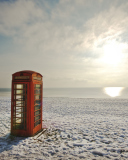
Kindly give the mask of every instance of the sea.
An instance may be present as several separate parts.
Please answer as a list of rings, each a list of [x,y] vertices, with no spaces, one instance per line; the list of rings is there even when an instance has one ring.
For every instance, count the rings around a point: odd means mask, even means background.
[[[91,87],[93,88],[43,88],[43,97],[60,97],[77,98],[120,98],[127,99],[128,97],[128,88],[124,87],[107,87],[95,88]],[[0,97],[11,97],[11,88],[0,88]]]

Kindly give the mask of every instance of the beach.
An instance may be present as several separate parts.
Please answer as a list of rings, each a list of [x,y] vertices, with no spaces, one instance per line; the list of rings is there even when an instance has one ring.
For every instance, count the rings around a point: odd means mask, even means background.
[[[39,136],[39,134],[33,137],[23,138],[25,137],[15,137],[10,135],[11,101],[10,97],[0,97],[0,159],[22,159],[26,160],[37,159],[49,160],[53,159],[57,160],[76,159],[85,159],[90,160],[94,159],[98,160],[105,159],[123,160],[128,159],[128,99],[114,98],[83,98],[49,97],[45,97],[43,100],[43,127],[46,127],[48,129],[43,134]]]

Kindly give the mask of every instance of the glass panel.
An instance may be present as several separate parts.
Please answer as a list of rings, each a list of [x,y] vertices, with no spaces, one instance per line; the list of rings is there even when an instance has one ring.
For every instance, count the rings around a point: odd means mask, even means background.
[[[14,117],[16,116],[15,109],[13,113]]]
[[[14,105],[14,109],[13,113],[15,114],[15,111],[16,107]]]
[[[26,112],[24,111],[26,111],[26,107],[16,107],[16,113]]]
[[[39,110],[35,112],[35,116],[40,114],[40,110]]]
[[[40,119],[40,115],[35,117],[35,121],[36,121]]]
[[[22,112],[23,108],[21,107],[16,107],[16,112],[19,112],[17,113]]]
[[[37,89],[41,88],[41,85],[40,84],[36,84],[35,87]]]
[[[25,94],[25,91],[23,90],[16,90],[16,94]]]
[[[14,78],[17,80],[18,79],[29,79],[29,76],[15,76]]]
[[[22,115],[24,114],[19,113],[15,115],[17,116],[15,117],[20,117],[18,118],[24,117]]]
[[[36,89],[35,92],[35,94],[41,94],[41,90],[40,89]]]
[[[15,124],[15,129],[20,129],[18,130],[23,129],[24,129],[24,125],[22,124]]]
[[[41,77],[33,77],[34,80],[41,80]]]
[[[36,124],[34,125],[35,127],[42,122],[40,120],[34,123]]]
[[[16,101],[16,105],[17,107],[20,106],[25,106],[25,102],[23,101]]]
[[[23,101],[16,101],[16,105],[23,103]]]
[[[39,110],[40,109],[40,105],[36,105],[38,106],[35,106],[35,110]]]
[[[15,88],[19,89],[23,89],[24,84],[19,84],[15,85],[18,87]]]
[[[35,104],[40,105],[41,104],[41,100],[37,100],[36,99]]]
[[[13,118],[13,124],[15,124],[16,120],[16,118]]]
[[[16,118],[16,123],[21,123],[22,121],[22,119],[20,118]]]
[[[16,100],[25,100],[25,95],[16,95]]]
[[[35,97],[35,101],[37,99],[40,99],[40,95],[36,95]]]

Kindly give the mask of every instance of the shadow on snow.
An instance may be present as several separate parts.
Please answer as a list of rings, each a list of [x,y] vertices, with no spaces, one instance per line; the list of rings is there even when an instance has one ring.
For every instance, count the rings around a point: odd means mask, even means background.
[[[8,134],[2,137],[0,137],[0,153],[5,152],[3,151],[7,151],[13,149],[13,146],[17,146],[20,142],[28,138],[26,137],[18,137],[14,136],[9,133]]]

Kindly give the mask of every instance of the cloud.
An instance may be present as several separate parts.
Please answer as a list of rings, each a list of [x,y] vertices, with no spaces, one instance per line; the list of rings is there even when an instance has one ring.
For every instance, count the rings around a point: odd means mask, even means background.
[[[54,8],[52,8],[50,13],[43,9],[33,1],[20,0],[13,3],[2,3],[0,10],[0,21],[1,27],[0,32],[14,36],[15,41],[20,43],[25,44],[26,49],[31,53],[36,51],[40,53],[40,52],[44,51],[46,53],[53,51],[62,53],[62,51],[69,52],[73,51],[74,55],[81,54],[82,57],[84,53],[88,58],[88,54],[96,59],[96,55],[93,54],[91,50],[94,46],[99,46],[105,43],[106,39],[118,38],[122,33],[126,31],[126,27],[128,23],[127,12],[124,12],[125,8],[127,8],[127,3],[118,8],[112,7],[108,10],[101,11],[94,16],[93,17],[94,12],[89,12],[87,16],[86,15],[89,7],[92,11],[92,0],[91,2],[80,0],[82,1],[74,1],[68,0],[64,1],[60,1],[56,4]],[[81,22],[81,26],[79,26],[78,20],[82,21]]]
[[[122,4],[119,0],[112,1],[92,0],[64,0],[56,1],[52,4],[48,1],[36,1],[19,0],[15,1],[5,2],[0,2],[0,34],[11,38],[14,44],[12,48],[17,48],[13,54],[13,50],[12,51],[8,51],[11,57],[16,57],[16,55],[20,57],[20,60],[24,62],[24,66],[19,68],[19,70],[26,67],[35,69],[34,68],[38,67],[40,71],[42,69],[47,78],[50,74],[50,77],[56,76],[62,82],[61,78],[70,79],[69,81],[73,81],[75,76],[76,81],[83,81],[90,82],[90,86],[96,84],[98,85],[107,83],[114,73],[116,78],[121,74],[122,70],[124,70],[124,65],[121,65],[118,73],[116,72],[117,68],[110,68],[99,61],[103,54],[103,47],[108,41],[113,40],[117,41],[120,43],[127,43],[128,13],[127,11],[128,5],[127,1],[122,0]],[[18,66],[19,62],[17,58],[13,58],[11,62]],[[127,48],[125,52],[127,57]],[[109,77],[105,75],[109,73]],[[13,61],[16,59],[17,62]]]
[[[98,41],[102,43],[108,40],[113,39],[119,39],[122,33],[127,32],[128,22],[128,12],[127,12],[124,10],[128,7],[128,3],[122,5],[117,8],[113,6],[108,10],[107,11],[105,10],[101,13],[97,15],[88,21],[87,26],[88,24],[88,28],[90,28],[90,32],[91,32],[95,35],[95,39],[94,40],[96,43],[96,40],[98,45]]]
[[[11,35],[18,34],[16,33],[20,31],[25,24],[28,24],[36,21],[45,19],[45,13],[35,4],[37,3],[33,3],[33,1],[22,0],[18,0],[16,1],[4,2],[3,4],[1,1],[0,6],[0,32],[5,34],[7,35]]]

